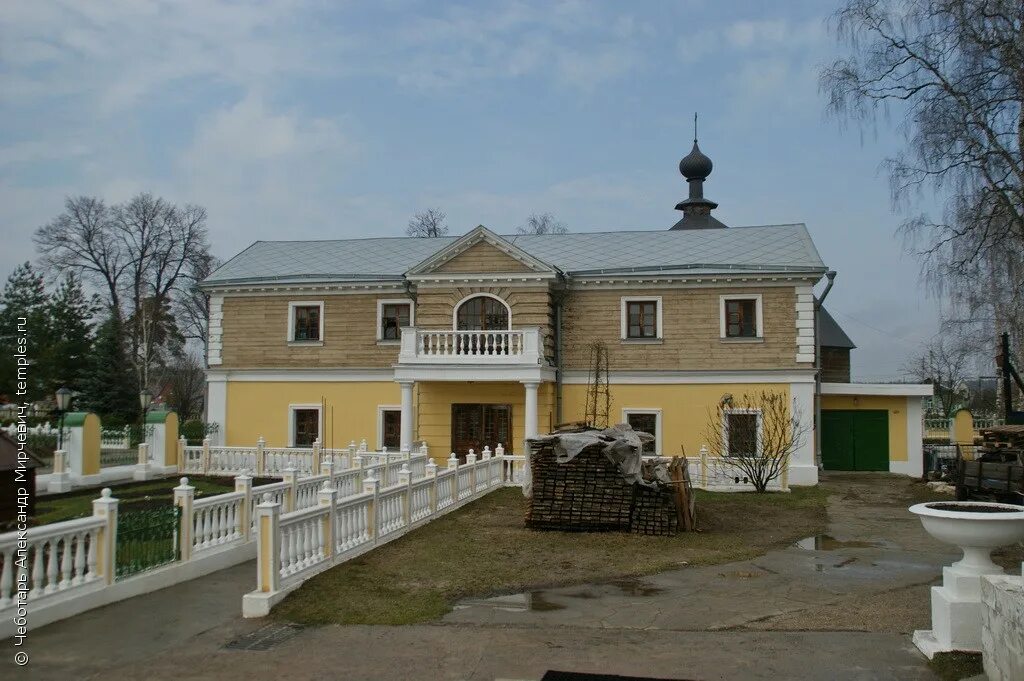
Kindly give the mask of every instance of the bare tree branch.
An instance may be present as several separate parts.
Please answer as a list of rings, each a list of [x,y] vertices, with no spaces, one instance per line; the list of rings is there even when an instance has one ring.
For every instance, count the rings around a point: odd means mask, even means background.
[[[449,230],[446,224],[446,214],[439,209],[431,208],[425,211],[415,214],[409,223],[406,232],[408,236],[425,238],[446,236]]]

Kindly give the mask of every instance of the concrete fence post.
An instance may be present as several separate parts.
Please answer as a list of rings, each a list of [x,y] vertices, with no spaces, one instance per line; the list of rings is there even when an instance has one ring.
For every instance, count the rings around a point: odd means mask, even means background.
[[[114,582],[116,575],[116,557],[118,514],[118,499],[112,497],[110,488],[104,488],[101,492],[101,497],[93,501],[93,515],[104,518],[105,524],[100,530],[96,550],[96,561],[97,571],[108,585]]]
[[[315,473],[319,468],[321,461],[321,454],[322,448],[320,439],[316,438],[311,446],[312,452],[311,471],[314,472],[310,474],[315,476]]]
[[[347,457],[347,467],[352,468],[354,464],[353,463],[357,450],[357,445],[353,439],[348,446]]]
[[[320,475],[327,476],[330,487],[335,488],[334,471],[334,462],[328,457],[321,461],[319,471]]]
[[[430,491],[430,509],[431,515],[436,514],[438,502],[437,487],[437,465],[431,460],[429,458],[425,468],[425,477],[431,480]]]
[[[47,488],[50,493],[60,493],[70,491],[72,488],[71,474],[67,471],[67,451],[63,450],[57,450],[54,452],[53,465],[53,472],[50,477]]]
[[[257,591],[264,593],[273,593],[280,590],[280,524],[281,506],[273,501],[269,493],[264,495],[263,500],[256,508],[257,556]]]
[[[408,463],[403,463],[398,475],[398,484],[404,486],[403,501],[403,523],[407,528],[411,522],[412,494],[411,484],[412,476]]]
[[[265,439],[260,435],[257,440],[255,458],[256,477],[263,477],[266,473],[265,449],[266,443]]]
[[[511,462],[507,462],[503,459],[505,451],[502,444],[499,442],[495,449],[495,457],[501,459],[500,470],[501,479],[500,484],[504,485],[514,480],[513,472],[511,469]]]
[[[297,504],[297,471],[293,464],[289,461],[289,466],[282,471],[283,482],[287,485],[285,496],[285,506],[283,510],[284,513],[289,513],[295,511]]]
[[[368,476],[363,479],[362,486],[363,492],[372,494],[368,511],[368,527],[373,543],[376,544],[379,532],[379,482],[370,471]]]
[[[318,505],[327,507],[328,511],[323,524],[323,537],[324,555],[329,560],[334,556],[336,543],[335,536],[337,491],[328,479],[317,493]]]
[[[359,445],[359,450],[360,452],[364,452],[368,451],[367,446],[367,440],[364,438],[362,438]]]
[[[139,481],[144,481],[150,479],[149,444],[141,441],[138,445],[137,463],[133,475],[133,479]]]
[[[180,556],[182,561],[187,561],[191,559],[194,541],[193,532],[193,508],[195,488],[189,485],[188,477],[181,477],[179,486],[173,489],[173,504],[181,509],[179,525],[179,540]]]
[[[457,456],[455,452],[451,452],[450,456],[447,463],[447,469],[456,471],[452,477],[452,481],[453,495],[452,499],[453,503],[457,503],[459,496],[459,478],[458,469],[459,465]]]
[[[708,458],[709,452],[706,445],[702,445],[699,451],[701,478],[701,487],[706,489],[708,484]]]
[[[251,537],[253,520],[250,516],[252,507],[252,484],[253,480],[246,470],[234,478],[235,484],[235,491],[244,493],[241,511],[239,515],[240,533],[246,543],[250,541]]]
[[[210,441],[209,436],[205,436],[202,443],[201,468],[203,474],[208,474],[210,469],[211,460]]]
[[[469,485],[470,495],[475,494],[477,487],[476,482],[477,474],[476,467],[477,455],[473,449],[469,449],[466,459],[466,464],[469,468]]]
[[[184,436],[180,436],[177,442],[177,453],[178,473],[185,473],[186,463],[186,453],[187,441]]]

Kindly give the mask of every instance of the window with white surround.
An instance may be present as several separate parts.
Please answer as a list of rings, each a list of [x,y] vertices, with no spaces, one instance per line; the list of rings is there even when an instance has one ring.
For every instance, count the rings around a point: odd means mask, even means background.
[[[647,455],[662,455],[662,409],[624,408],[622,412],[622,420],[633,428],[633,430],[649,433],[655,438],[653,442],[645,443],[642,454]]]
[[[314,440],[320,438],[322,442],[322,404],[293,404],[289,406],[288,439],[288,446],[295,447],[311,447]]]
[[[401,328],[415,326],[413,301],[406,299],[377,299],[377,329],[376,333],[377,341],[382,343],[401,342]]]
[[[324,338],[324,301],[290,301],[289,305],[287,341],[292,344],[301,344],[322,345]]]
[[[754,409],[727,409],[724,413],[723,433],[727,456],[751,456],[756,454],[760,451],[761,428],[761,411]]]
[[[720,337],[724,340],[763,340],[763,322],[762,299],[761,294],[736,294],[720,296]]]
[[[620,323],[621,339],[625,341],[636,342],[653,342],[660,341],[663,337],[663,322],[662,300],[660,296],[653,297],[621,297]]]
[[[381,450],[384,446],[390,451],[399,451],[401,446],[401,405],[378,405],[377,432],[377,449]]]

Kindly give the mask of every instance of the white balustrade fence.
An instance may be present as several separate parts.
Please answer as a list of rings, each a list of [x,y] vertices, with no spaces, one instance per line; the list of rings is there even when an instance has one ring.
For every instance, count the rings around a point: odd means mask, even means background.
[[[439,470],[433,462],[425,463],[425,477],[416,479],[407,463],[401,465],[395,484],[384,487],[376,477],[363,478],[361,493],[342,498],[327,479],[317,494],[317,506],[287,513],[275,499],[267,497],[257,506],[254,527],[257,537],[257,589],[243,597],[243,616],[262,617],[290,591],[315,574],[354,557],[489,492],[506,485],[505,472],[510,469],[503,456],[493,456],[487,449],[478,460],[472,450],[463,465],[453,455],[446,470]]]

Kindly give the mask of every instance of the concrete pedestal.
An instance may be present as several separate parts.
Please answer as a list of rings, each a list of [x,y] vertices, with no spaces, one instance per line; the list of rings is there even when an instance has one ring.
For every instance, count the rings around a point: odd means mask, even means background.
[[[1024,577],[1005,575],[988,577],[981,579],[982,599],[982,642],[984,670],[990,681],[1018,681],[1024,678]]]
[[[956,651],[981,652],[981,627],[982,621],[981,576],[1002,574],[1002,569],[997,566],[986,567],[964,566],[962,562],[943,568],[943,585],[931,588],[932,630],[918,630],[913,633],[913,643],[930,659],[937,653]]]
[[[58,473],[51,473],[47,483],[47,491],[51,493],[62,493],[72,490],[72,478],[70,473],[65,471]]]

